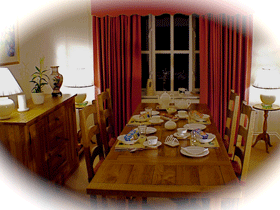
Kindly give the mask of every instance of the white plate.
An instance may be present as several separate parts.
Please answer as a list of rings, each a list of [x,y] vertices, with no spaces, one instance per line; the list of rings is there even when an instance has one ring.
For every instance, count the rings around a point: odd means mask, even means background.
[[[206,126],[202,124],[185,124],[183,127],[188,129],[189,130],[201,129],[202,130],[206,128]]]
[[[135,140],[129,141],[125,141],[124,136],[126,135],[121,135],[117,137],[118,140],[125,144],[131,145],[135,143],[139,140],[139,138]]]
[[[208,138],[206,139],[197,139],[202,143],[207,143],[213,141],[216,136],[215,135],[211,133],[206,133],[208,134]]]
[[[149,134],[147,135],[155,133],[157,130],[156,128],[152,127],[147,127],[146,132],[146,134]],[[138,128],[135,128],[136,131],[138,131]]]
[[[210,117],[210,115],[205,114],[204,113],[202,118],[206,119]]]
[[[134,115],[132,118],[137,121],[142,122],[146,121],[149,119],[147,118],[140,118],[140,115]]]
[[[188,114],[187,114],[184,116],[179,116],[178,114],[174,115],[180,118],[178,119],[187,119],[188,118]]]
[[[146,142],[143,142],[143,146],[146,146],[150,148],[156,148],[160,146],[161,145],[163,144],[159,141],[157,141],[157,145],[155,145],[153,146],[148,144],[148,141],[144,141]]]
[[[152,111],[152,115],[159,115],[161,113],[157,111]]]
[[[185,135],[178,135],[177,131],[175,134],[174,132],[174,137],[175,137],[179,139],[185,139],[190,136],[190,133],[185,133]]]
[[[203,157],[209,154],[209,150],[207,150],[204,152],[200,154],[196,155],[191,154],[187,152],[183,149],[180,150],[181,154],[191,157]]]
[[[188,153],[192,155],[199,155],[203,153],[207,150],[209,149],[207,148],[196,146],[188,146],[186,147],[181,147],[181,150],[183,150]]]
[[[154,124],[159,124],[163,122],[165,121],[161,119],[157,121],[156,121],[152,119],[151,119],[148,121]]]

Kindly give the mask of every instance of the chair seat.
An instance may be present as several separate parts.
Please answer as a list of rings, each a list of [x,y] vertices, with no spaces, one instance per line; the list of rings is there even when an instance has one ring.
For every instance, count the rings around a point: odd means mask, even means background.
[[[231,161],[232,166],[237,177],[240,179],[242,170],[241,171],[241,167],[240,164],[236,161]]]

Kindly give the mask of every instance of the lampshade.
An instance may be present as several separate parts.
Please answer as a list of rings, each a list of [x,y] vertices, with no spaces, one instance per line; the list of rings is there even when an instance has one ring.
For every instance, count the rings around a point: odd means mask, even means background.
[[[23,92],[21,88],[16,80],[9,70],[8,68],[0,68],[0,119],[6,119],[10,118],[10,116],[15,107],[14,101],[10,99],[6,96],[16,95],[19,94]]]
[[[70,72],[70,73],[67,78],[66,76],[65,86],[71,88],[80,88],[77,91],[77,95],[75,98],[75,102],[79,104],[83,103],[83,102],[86,98],[87,95],[86,94],[84,91],[80,90],[82,88],[92,87],[93,85],[93,79],[89,73],[90,72],[87,72],[85,68],[78,68],[75,70]]]
[[[255,81],[253,85],[254,87],[262,89],[279,89],[280,87],[280,80],[279,82],[280,76],[280,71],[272,69],[270,69],[262,68],[256,72],[256,76]]]
[[[269,90],[278,89],[280,89],[280,70],[262,68],[256,72],[256,76],[255,81],[253,85],[253,87],[255,87],[260,89],[264,89],[265,91],[264,93],[260,94],[261,101],[263,102],[262,105],[265,108],[271,108],[276,99],[276,96],[271,93],[271,90],[269,93]]]

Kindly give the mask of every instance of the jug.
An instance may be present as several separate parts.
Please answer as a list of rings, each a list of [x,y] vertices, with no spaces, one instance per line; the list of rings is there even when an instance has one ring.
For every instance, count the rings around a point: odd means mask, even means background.
[[[168,108],[171,101],[172,100],[170,95],[166,92],[165,92],[159,97],[158,95],[158,102],[160,105],[161,109],[165,109]]]

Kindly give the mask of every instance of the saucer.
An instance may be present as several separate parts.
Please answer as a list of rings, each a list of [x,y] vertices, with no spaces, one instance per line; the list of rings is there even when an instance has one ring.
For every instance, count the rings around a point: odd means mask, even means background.
[[[158,111],[152,111],[152,115],[159,115],[161,113]]]
[[[160,146],[161,145],[163,144],[159,141],[158,140],[156,145],[150,145],[149,146],[148,141],[144,141],[146,142],[143,142],[143,146],[151,148],[156,148]]]
[[[178,119],[187,119],[188,118],[188,114],[187,114],[183,116],[179,116],[178,114],[174,115],[180,118]]]
[[[206,128],[206,126],[202,124],[185,124],[183,127],[188,129],[189,130],[201,129],[202,130]]]
[[[152,127],[147,127],[146,132],[147,135],[155,133],[157,130],[156,128]],[[138,131],[138,128],[136,128],[134,129]]]
[[[160,120],[156,120],[150,119],[149,122],[153,124],[159,124],[163,122],[165,121],[161,119]]]
[[[131,117],[136,121],[141,122],[147,121],[149,119],[147,118],[140,118],[140,115],[135,115]]]
[[[178,139],[185,139],[190,136],[190,133],[185,133],[184,135],[180,135],[176,132],[175,134],[174,132],[174,137],[176,137]]]

